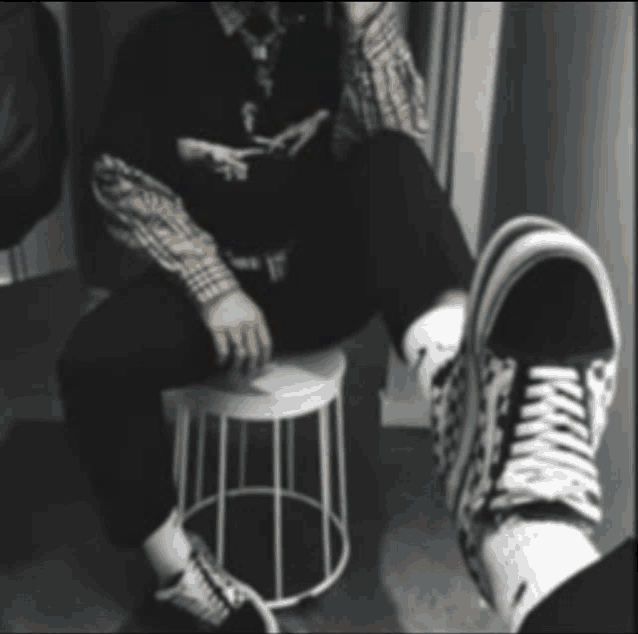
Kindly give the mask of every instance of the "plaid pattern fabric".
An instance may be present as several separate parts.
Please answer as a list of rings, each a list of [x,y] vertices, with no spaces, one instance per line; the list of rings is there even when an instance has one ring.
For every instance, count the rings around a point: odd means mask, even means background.
[[[238,288],[238,284],[230,270],[219,255],[217,246],[212,236],[198,227],[185,211],[182,199],[164,184],[118,158],[103,153],[94,164],[92,189],[96,200],[107,213],[107,228],[113,237],[133,249],[145,252],[164,269],[178,276],[196,300],[202,303]]]
[[[333,152],[337,159],[344,158],[353,145],[366,139],[383,129],[399,130],[411,136],[423,151],[425,150],[425,136],[431,127],[427,117],[427,102],[425,84],[415,65],[409,46],[400,31],[399,16],[395,2],[387,2],[370,22],[354,33],[347,45],[342,62],[342,79],[344,86],[339,111],[336,118],[333,137]]]
[[[198,227],[190,218],[180,198],[162,183],[115,157],[104,155],[95,163],[93,189],[97,201],[107,213],[107,227],[112,236],[129,247],[146,253],[163,268],[177,275],[197,301],[204,303],[239,287],[238,283],[222,259],[213,237]],[[343,92],[333,131],[332,150],[337,161],[345,158],[350,148],[383,129],[400,130],[410,135],[423,149],[426,133],[430,127],[426,114],[426,95],[424,82],[417,70],[407,43],[401,35],[396,3],[388,2],[372,18],[350,37],[342,61]],[[212,3],[226,33],[231,34],[242,25],[248,14],[250,3]]]

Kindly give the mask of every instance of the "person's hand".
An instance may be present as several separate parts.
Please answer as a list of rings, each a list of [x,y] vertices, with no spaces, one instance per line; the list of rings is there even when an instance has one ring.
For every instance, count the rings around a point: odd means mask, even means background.
[[[348,22],[351,27],[358,27],[377,11],[379,10],[384,3],[382,2],[342,2],[344,13]]]
[[[271,360],[272,341],[265,317],[260,308],[242,291],[236,291],[218,299],[212,300],[202,307],[202,317],[212,336],[219,358],[219,364],[223,367],[233,352],[233,363],[231,369],[231,376],[236,383],[241,374],[249,377]]]
[[[258,147],[242,149],[237,149],[206,141],[188,138],[179,138],[177,144],[178,154],[181,160],[187,163],[204,161],[208,164],[213,172],[224,176],[226,181],[247,181],[249,165],[245,159],[265,154],[266,150],[262,147]]]
[[[298,123],[292,124],[286,128],[283,132],[272,138],[265,137],[256,135],[252,137],[253,142],[266,147],[269,152],[288,149],[287,153],[289,157],[295,157],[302,148],[306,146],[309,141],[313,139],[321,126],[330,116],[330,111],[326,109],[322,109]]]

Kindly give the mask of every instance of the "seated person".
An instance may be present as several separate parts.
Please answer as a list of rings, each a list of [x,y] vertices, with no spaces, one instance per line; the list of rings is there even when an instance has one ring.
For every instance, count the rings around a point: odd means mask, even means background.
[[[163,591],[156,596],[177,607],[191,584],[218,595],[222,592],[203,576],[181,574],[204,556],[181,526],[172,476],[172,438],[162,413],[161,390],[198,381],[222,370],[250,377],[275,354],[332,347],[360,330],[377,311],[382,314],[396,349],[411,363],[430,334],[418,332],[420,319],[453,291],[468,287],[474,265],[457,221],[422,151],[428,128],[425,87],[400,30],[396,3],[342,3],[334,29],[324,22],[322,3],[181,3],[152,15],[138,26],[122,44],[100,134],[86,165],[87,178],[112,235],[151,260],[149,271],[120,290],[79,323],[57,365],[72,440],[102,505],[106,531],[114,545],[143,549]],[[373,447],[379,424],[348,429],[350,485],[355,491],[376,476],[369,462],[352,460],[360,445]],[[380,514],[377,494],[349,496],[352,517],[372,517]],[[201,602],[180,609],[213,625],[229,615]]]

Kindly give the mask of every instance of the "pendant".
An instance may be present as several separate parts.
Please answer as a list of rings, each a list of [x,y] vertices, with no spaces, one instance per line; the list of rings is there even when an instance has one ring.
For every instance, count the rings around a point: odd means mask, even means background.
[[[271,98],[274,87],[274,82],[270,76],[270,74],[267,69],[263,66],[259,66],[257,70],[256,77],[257,84],[263,89],[267,99]]]
[[[273,87],[274,89],[274,84],[273,80],[269,79],[265,79],[261,84],[262,87],[264,91],[266,98],[269,99],[272,97]]]
[[[265,62],[268,58],[268,50],[266,46],[262,44],[256,45],[253,49],[253,57],[255,61]]]
[[[254,133],[256,117],[258,110],[258,106],[253,102],[245,102],[241,108],[241,115],[244,127],[246,133],[252,136]]]

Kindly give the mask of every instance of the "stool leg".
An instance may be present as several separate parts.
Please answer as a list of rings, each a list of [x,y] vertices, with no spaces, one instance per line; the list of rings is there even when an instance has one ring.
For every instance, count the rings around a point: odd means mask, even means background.
[[[221,427],[220,432],[218,474],[218,492],[217,535],[217,561],[220,567],[223,567],[224,561],[224,550],[226,493],[226,472],[227,450],[228,418],[223,415],[220,419]]]
[[[282,560],[283,556],[282,547],[282,520],[281,497],[281,453],[280,420],[276,418],[273,422],[273,471],[274,499],[275,533],[274,538],[275,560],[275,582],[276,598],[281,599],[283,595],[283,565]]]
[[[295,487],[294,474],[295,476],[294,449],[294,419],[290,418],[287,422],[288,435],[287,452],[287,463],[288,473],[287,482],[289,490],[294,491]]]
[[[199,503],[202,499],[203,491],[204,469],[205,444],[206,442],[206,414],[204,411],[199,418],[199,431],[198,446],[197,469],[196,496],[196,503]]]
[[[338,394],[336,401],[337,429],[338,455],[339,483],[340,491],[340,516],[344,527],[347,527],[347,496],[346,475],[345,452],[345,439],[344,426],[343,403],[341,394]]]
[[[179,406],[176,412],[174,443],[173,449],[174,453],[173,462],[173,478],[176,489],[179,489],[180,466],[181,450],[181,435],[182,429]]]
[[[332,497],[330,477],[330,463],[329,414],[328,407],[323,407],[319,413],[319,436],[321,460],[321,472],[322,520],[322,532],[324,551],[324,573],[327,578],[331,572],[331,551],[330,528],[331,501]]]
[[[239,461],[239,488],[243,489],[245,485],[246,467],[247,441],[247,421],[243,420],[242,419],[240,429]]]
[[[190,414],[187,406],[179,405],[177,415],[177,424],[180,443],[179,448],[179,465],[178,469],[179,473],[178,480],[179,484],[178,499],[178,510],[180,518],[183,520],[186,508],[186,491],[188,468],[188,452],[190,419]]]

